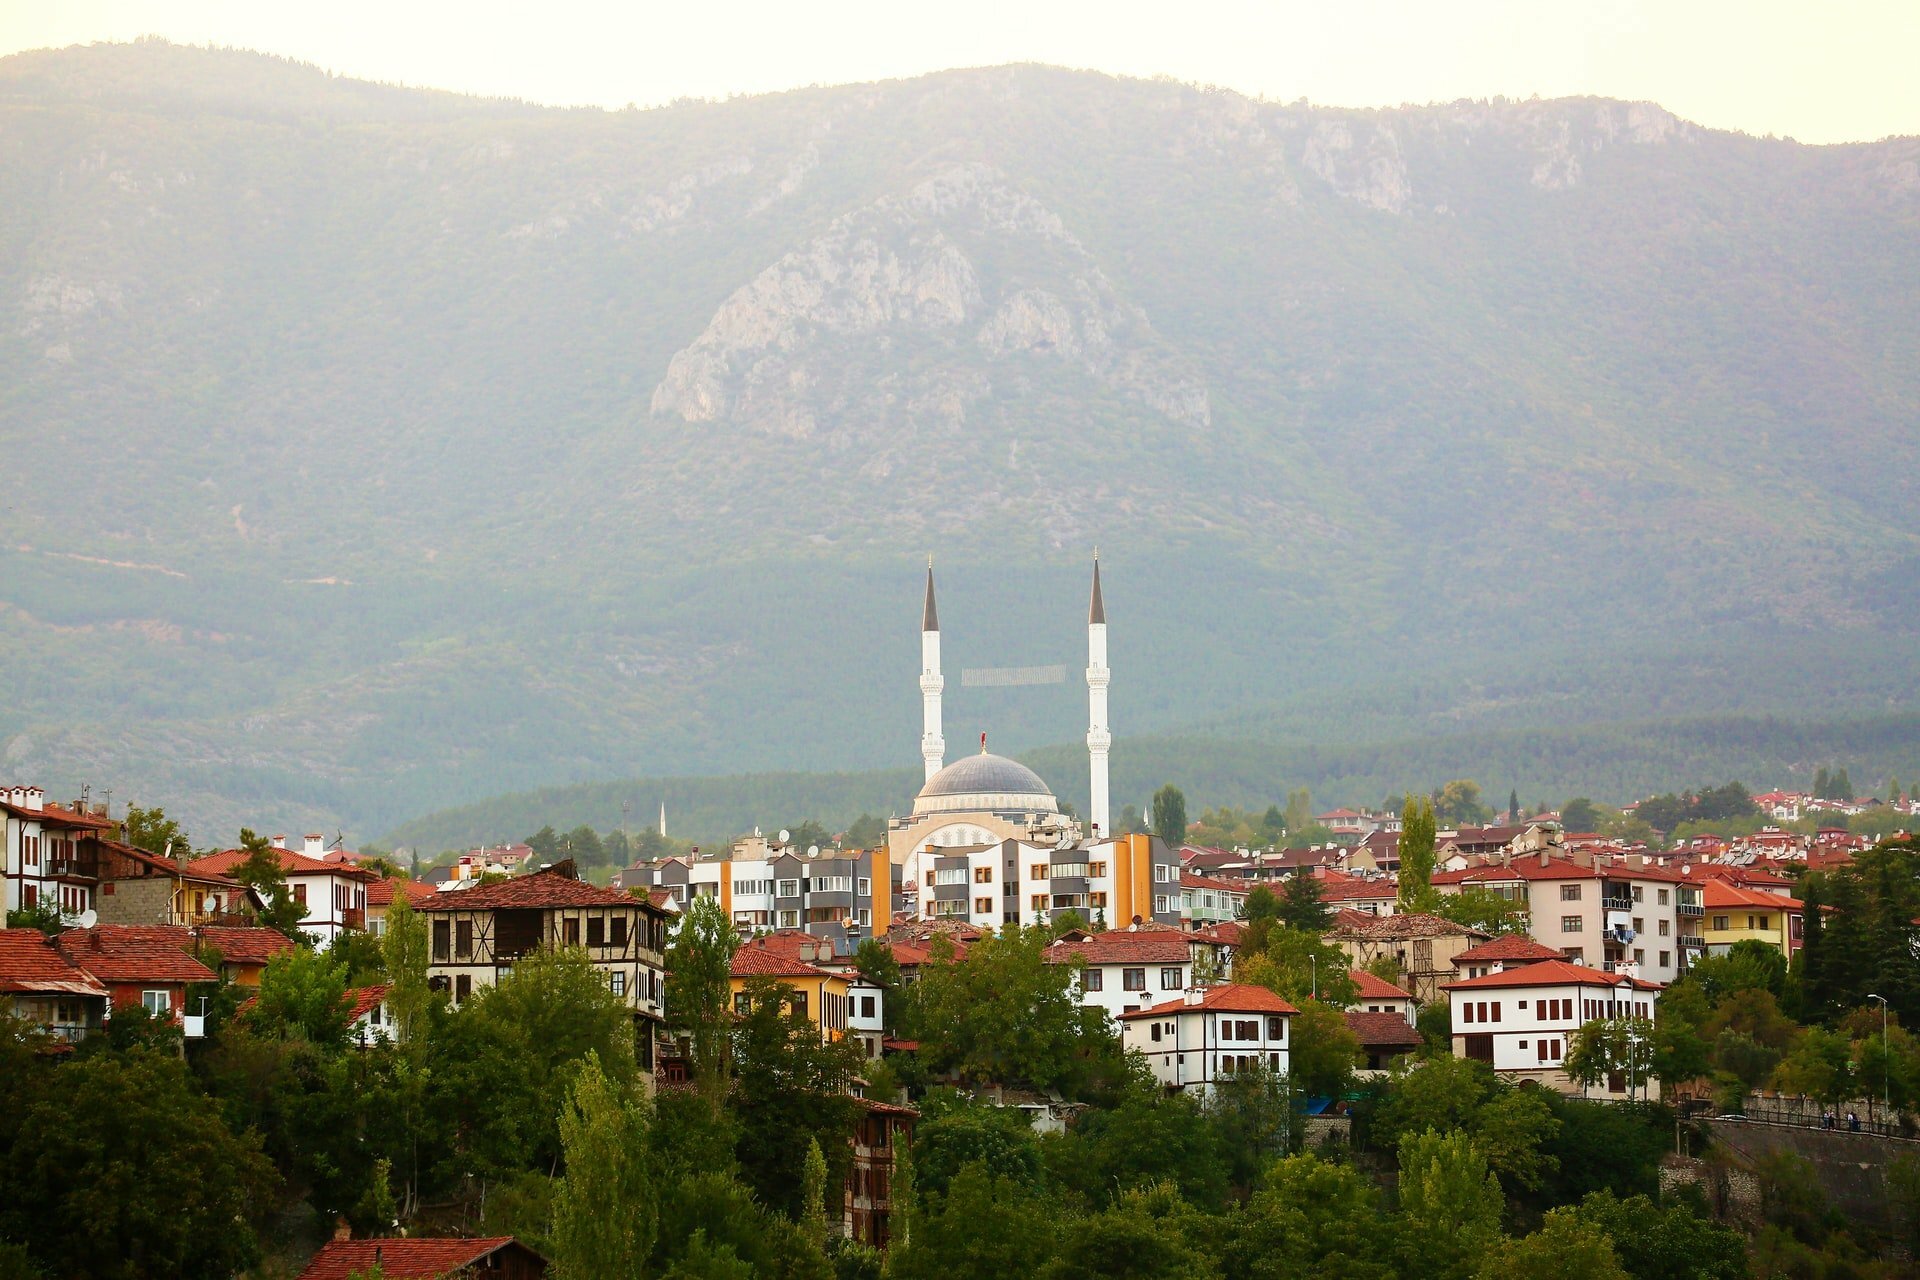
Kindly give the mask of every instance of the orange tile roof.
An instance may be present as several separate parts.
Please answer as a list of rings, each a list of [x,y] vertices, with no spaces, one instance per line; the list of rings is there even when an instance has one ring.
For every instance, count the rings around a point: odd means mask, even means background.
[[[1702,887],[1703,906],[1708,909],[1742,907],[1789,911],[1802,909],[1803,903],[1797,899],[1745,887],[1721,880],[1710,880]]]
[[[1547,960],[1469,979],[1442,984],[1440,989],[1450,991],[1569,985],[1619,987],[1626,986],[1639,990],[1660,990],[1660,984],[1646,982],[1623,974],[1609,973],[1563,960]]]
[[[276,849],[282,868],[287,875],[330,875],[361,879],[373,879],[376,873],[355,866],[326,862],[289,849]],[[194,860],[187,864],[189,871],[205,874],[229,875],[250,856],[246,850],[228,849]]]
[[[1198,1003],[1188,1003],[1183,996],[1149,1008],[1121,1014],[1122,1021],[1168,1015],[1185,1011],[1202,1009],[1223,1012],[1269,1013],[1287,1015],[1298,1014],[1299,1010],[1277,994],[1265,988],[1246,984],[1227,983],[1208,987]]]
[[[1209,924],[1195,929],[1191,936],[1198,940],[1213,944],[1237,947],[1243,941],[1246,930],[1245,924],[1239,921],[1223,921]]]
[[[381,1004],[390,988],[390,984],[375,984],[364,987],[348,989],[346,994],[352,1003],[349,1015],[349,1020],[357,1020]]]
[[[1455,965],[1480,961],[1540,961],[1566,958],[1565,952],[1540,943],[1525,934],[1506,934],[1457,954],[1453,959]]]
[[[730,972],[735,978],[762,977],[815,979],[839,976],[831,974],[778,949],[755,947],[749,944],[742,947],[733,955]]]
[[[91,929],[69,929],[55,941],[64,959],[105,983],[151,982],[181,984],[215,980],[215,974],[191,956],[178,943],[169,926],[96,925]]]
[[[1179,963],[1191,959],[1190,943],[1186,933],[1163,930],[1119,930],[1091,935],[1081,941],[1062,940],[1049,946],[1045,954],[1047,962],[1057,964],[1069,963],[1077,956],[1090,965],[1123,964]]]
[[[236,964],[265,964],[274,957],[294,949],[296,944],[284,934],[270,928],[238,926],[204,926],[191,932],[197,933],[199,941],[218,950],[224,962]],[[190,948],[193,939],[184,936],[181,941],[183,949]],[[191,931],[180,927],[179,933],[186,936]]]
[[[0,930],[0,992],[23,994],[45,994],[104,996],[108,993],[96,978],[67,961],[52,941],[35,928]]]
[[[1419,913],[1402,913],[1394,915],[1371,917],[1351,923],[1340,922],[1329,933],[1328,937],[1379,941],[1447,936],[1488,937],[1484,933],[1434,915]]]
[[[402,877],[396,876],[378,880],[368,886],[366,893],[367,907],[386,907],[391,905],[397,893],[404,893],[410,903],[419,903],[433,898],[437,892],[432,886]]]
[[[1407,1049],[1419,1048],[1424,1039],[1407,1021],[1403,1015],[1397,1012],[1385,1013],[1350,1011],[1343,1014],[1346,1024],[1356,1035],[1364,1048]]]
[[[647,902],[624,891],[596,886],[554,871],[543,871],[462,890],[435,892],[431,900],[424,900],[418,910],[433,912],[439,911],[612,906],[651,908]]]
[[[296,1280],[345,1280],[378,1266],[385,1280],[443,1280],[506,1248],[531,1252],[511,1237],[456,1239],[397,1238],[330,1241],[311,1260]]]
[[[1362,999],[1414,999],[1412,993],[1365,970],[1356,969],[1351,971],[1350,975],[1356,986],[1358,997]]]

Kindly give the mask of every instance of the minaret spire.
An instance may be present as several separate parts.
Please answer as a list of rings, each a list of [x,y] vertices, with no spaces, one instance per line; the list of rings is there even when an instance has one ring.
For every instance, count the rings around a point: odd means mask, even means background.
[[[929,555],[922,623],[922,671],[919,682],[923,697],[923,732],[921,748],[926,777],[930,779],[942,766],[945,746],[941,731],[942,723],[941,696],[944,684],[940,668],[940,643],[934,585],[932,555]]]
[[[1090,760],[1091,791],[1089,813],[1090,837],[1110,837],[1108,756],[1111,740],[1108,722],[1107,697],[1110,674],[1107,665],[1107,628],[1100,577],[1097,547],[1094,553],[1093,577],[1089,610],[1089,663],[1086,673],[1089,696],[1089,729],[1087,738]]]

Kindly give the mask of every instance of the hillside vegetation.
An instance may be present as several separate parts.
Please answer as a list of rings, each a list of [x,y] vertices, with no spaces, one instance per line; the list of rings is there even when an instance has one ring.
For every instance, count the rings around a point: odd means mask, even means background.
[[[368,837],[419,813],[509,790],[614,777],[912,765],[918,564],[938,553],[950,667],[949,741],[989,728],[1006,751],[1073,739],[1085,721],[1072,685],[1018,693],[957,688],[959,667],[1079,661],[1087,557],[1098,542],[1111,569],[1116,733],[1261,741],[1280,748],[1732,713],[1831,719],[1914,707],[1920,371],[1920,142],[1814,148],[1699,129],[1651,105],[1584,99],[1349,111],[1038,67],[1005,67],[640,112],[565,111],[362,84],[261,55],[145,43],[22,54],[0,61],[0,651],[11,678],[0,725],[9,775],[163,801],[201,826],[339,824]]]

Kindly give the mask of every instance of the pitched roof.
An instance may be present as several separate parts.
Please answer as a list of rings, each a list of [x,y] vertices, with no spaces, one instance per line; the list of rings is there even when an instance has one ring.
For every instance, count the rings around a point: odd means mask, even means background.
[[[182,984],[215,980],[215,974],[183,949],[170,926],[97,925],[90,929],[68,929],[55,942],[64,958],[104,983],[160,982]]]
[[[1335,940],[1344,939],[1381,941],[1452,936],[1487,938],[1487,934],[1434,915],[1419,913],[1403,913],[1387,916],[1372,917],[1363,922],[1341,923],[1327,935]]]
[[[1704,908],[1752,907],[1760,909],[1792,911],[1801,909],[1804,904],[1798,899],[1744,887],[1721,880],[1708,880],[1702,890]]]
[[[397,876],[379,879],[369,885],[366,892],[366,902],[369,907],[386,907],[391,905],[397,894],[404,894],[411,903],[419,903],[433,898],[437,891],[431,886],[422,882]]]
[[[1364,1048],[1418,1048],[1423,1042],[1421,1035],[1410,1025],[1402,1014],[1349,1011],[1343,1015],[1346,1024],[1356,1035]]]
[[[1247,926],[1241,921],[1222,921],[1213,923],[1194,929],[1191,936],[1196,940],[1211,944],[1237,947],[1243,942]]]
[[[295,943],[285,935],[273,929],[255,926],[202,926],[196,932],[180,927],[182,949],[190,947],[194,940],[189,934],[197,932],[199,942],[217,949],[225,962],[245,965],[266,963],[274,957],[294,949]]]
[[[391,984],[375,984],[363,987],[348,989],[346,994],[352,1003],[349,1015],[350,1020],[358,1020],[383,1002]]]
[[[1661,990],[1661,984],[1647,982],[1622,974],[1606,972],[1563,960],[1547,960],[1469,979],[1441,984],[1441,990],[1482,989],[1546,986],[1584,986],[1629,987],[1639,990]]]
[[[375,874],[356,866],[328,862],[288,849],[276,849],[282,869],[288,875],[330,875],[371,880]],[[240,849],[228,849],[196,859],[186,865],[189,871],[201,874],[229,875],[249,857],[248,851]]]
[[[1233,879],[1211,876],[1183,869],[1181,873],[1180,881],[1182,888],[1203,888],[1232,893],[1245,894],[1253,887],[1247,880],[1240,878]]]
[[[105,996],[107,991],[94,977],[68,962],[53,943],[36,928],[0,929],[0,993]]]
[[[734,978],[763,977],[788,978],[826,978],[837,977],[782,950],[745,944],[737,950],[732,959],[730,973]]]
[[[1506,934],[1457,954],[1452,961],[1457,965],[1476,962],[1565,960],[1566,956],[1564,951],[1547,946],[1522,933]]]
[[[96,830],[108,829],[116,825],[112,820],[50,803],[43,803],[41,808],[33,809],[6,801],[0,801],[0,809],[27,820],[37,820],[47,826],[69,827]]]
[[[475,886],[469,889],[434,893],[432,900],[422,900],[419,911],[438,911],[599,906],[620,906],[652,909],[649,903],[624,891],[596,886],[555,871],[542,871],[528,875]]]
[[[534,1252],[510,1237],[466,1239],[398,1238],[329,1241],[311,1260],[296,1280],[343,1280],[378,1266],[386,1280],[439,1280],[474,1264],[503,1249],[523,1250],[530,1255]]]
[[[242,888],[241,883],[227,875],[193,870],[191,866],[157,855],[133,845],[100,837],[95,837],[99,847],[123,859],[138,863],[160,873],[200,883],[214,884],[226,888]]]
[[[1047,962],[1057,964],[1069,963],[1078,956],[1090,965],[1170,963],[1185,962],[1191,956],[1189,936],[1180,931],[1144,930],[1137,931],[1121,930],[1095,934],[1078,941],[1063,940],[1050,945],[1045,954]]]
[[[932,938],[922,942],[902,940],[886,943],[896,963],[904,969],[934,962]],[[968,949],[968,944],[960,938],[949,938],[952,949],[952,958],[956,961],[963,959]]]
[[[1351,971],[1350,975],[1356,986],[1358,997],[1362,999],[1414,999],[1412,993],[1365,970],[1357,969]]]
[[[1287,1015],[1297,1014],[1299,1010],[1277,994],[1265,988],[1246,984],[1227,983],[1207,987],[1199,1002],[1189,1003],[1183,996],[1148,1008],[1121,1014],[1121,1020],[1131,1020],[1202,1009],[1223,1012],[1269,1013]]]

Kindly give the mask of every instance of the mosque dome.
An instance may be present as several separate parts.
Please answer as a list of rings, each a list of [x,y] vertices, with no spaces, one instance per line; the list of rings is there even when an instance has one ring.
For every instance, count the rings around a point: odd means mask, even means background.
[[[983,752],[963,758],[935,772],[917,795],[913,811],[918,815],[939,812],[997,812],[1058,813],[1058,802],[1044,781],[1034,771],[1012,759]]]

